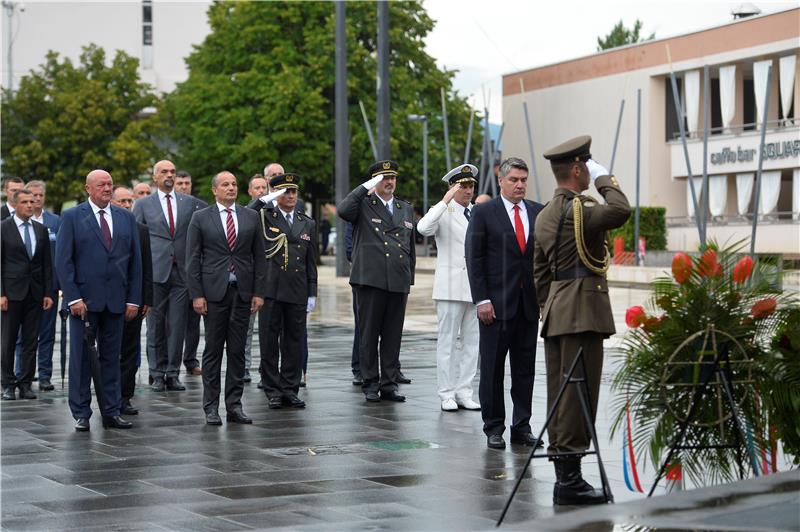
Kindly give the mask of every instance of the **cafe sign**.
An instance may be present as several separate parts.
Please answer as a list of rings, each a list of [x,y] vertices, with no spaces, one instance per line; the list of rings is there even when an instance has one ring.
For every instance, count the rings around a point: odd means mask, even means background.
[[[731,147],[725,147],[720,151],[710,153],[710,163],[713,165],[743,163],[757,161],[757,150],[744,148],[739,145],[734,149]],[[771,142],[765,143],[763,147],[763,158],[765,161],[769,160],[791,158],[796,158],[800,156],[800,139],[791,141]]]

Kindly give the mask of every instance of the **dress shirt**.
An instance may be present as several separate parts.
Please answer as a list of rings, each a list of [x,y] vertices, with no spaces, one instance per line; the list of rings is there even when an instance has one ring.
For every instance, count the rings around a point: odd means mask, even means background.
[[[113,222],[111,212],[111,202],[104,208],[99,207],[90,200],[87,200],[92,210],[99,227],[101,227],[99,211],[104,209],[104,217],[107,223],[112,239],[114,234],[113,227]]]
[[[287,216],[291,215],[291,224],[294,225],[292,224],[296,221],[295,218],[294,211],[290,211],[288,212],[279,207],[279,208],[285,220]],[[287,219],[287,224],[289,223]]]
[[[530,232],[528,216],[526,205],[522,200],[517,204],[511,202],[501,195],[501,198],[510,220],[512,228],[516,228],[514,206],[519,204],[519,212],[522,222],[524,230],[525,240],[527,242]]]
[[[225,233],[227,238],[227,218],[228,214],[226,211],[227,207],[217,202],[216,204],[219,211],[221,223]],[[234,229],[238,239],[238,234],[239,230],[238,225],[238,219],[236,211],[236,205],[232,204],[229,208],[231,209],[234,223]]]
[[[167,223],[168,228],[169,226],[169,218],[167,205],[166,198],[166,193],[157,188],[157,193],[164,217]],[[168,194],[170,194],[170,201],[172,209],[173,217],[173,222],[176,228],[177,226],[177,204],[174,190]]]
[[[25,239],[25,230],[27,230],[29,234],[32,246],[31,250],[33,255],[35,253],[37,241],[33,226],[32,218],[28,220],[28,226],[26,227],[22,225],[27,222],[25,222],[14,214],[13,217],[16,225],[17,225],[20,236],[24,245]]]
[[[393,204],[394,200],[393,195],[388,201],[384,201],[383,198],[376,194],[376,195],[381,202],[382,202],[392,215],[393,215]]]

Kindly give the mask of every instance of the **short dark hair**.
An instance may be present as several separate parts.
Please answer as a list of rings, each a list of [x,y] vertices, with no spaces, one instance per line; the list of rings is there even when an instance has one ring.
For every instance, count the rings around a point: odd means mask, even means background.
[[[516,157],[509,157],[503,161],[500,165],[498,176],[501,178],[507,176],[511,169],[514,168],[528,172],[529,170],[527,165],[524,160]]]
[[[13,195],[13,199],[15,205],[19,202],[19,197],[23,195],[33,195],[33,193],[29,190],[22,188],[24,189],[17,190]]]
[[[25,184],[24,180],[18,177],[14,176],[10,177],[7,177],[3,182],[3,188],[5,189],[9,183],[19,183],[24,185]]]
[[[187,178],[192,179],[192,176],[187,172],[183,170],[181,170],[176,172],[176,177]]]
[[[252,186],[252,182],[256,179],[265,179],[266,181],[266,177],[260,173],[257,173],[252,176],[251,177],[248,182],[248,187]]]

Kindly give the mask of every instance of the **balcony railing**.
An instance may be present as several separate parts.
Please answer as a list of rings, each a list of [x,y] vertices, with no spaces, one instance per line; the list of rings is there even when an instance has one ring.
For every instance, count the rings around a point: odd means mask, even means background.
[[[782,224],[800,224],[800,213],[788,211],[777,211],[766,214],[759,214],[759,223],[773,224],[777,223]],[[710,217],[708,221],[708,226],[721,226],[752,225],[753,213],[749,213],[745,215],[732,214]],[[678,227],[695,226],[696,224],[694,216],[667,216],[666,221],[667,227]]]
[[[756,123],[750,123],[746,124],[738,124],[725,127],[721,126],[715,127],[709,129],[709,134],[718,137],[721,135],[729,135],[733,136],[740,135],[745,132],[756,131],[760,125]],[[787,119],[780,119],[772,120],[767,122],[767,131],[777,131],[794,127],[800,127],[800,118],[789,118]],[[700,129],[688,135],[688,140],[693,140],[702,139],[703,131],[704,130]],[[675,142],[680,140],[680,131],[673,132],[671,142]]]

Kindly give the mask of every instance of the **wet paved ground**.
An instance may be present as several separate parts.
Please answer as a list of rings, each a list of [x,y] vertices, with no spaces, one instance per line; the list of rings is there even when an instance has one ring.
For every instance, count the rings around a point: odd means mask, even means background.
[[[479,412],[441,412],[435,384],[435,324],[428,293],[432,275],[420,275],[411,299],[401,355],[404,371],[414,382],[400,387],[408,402],[367,404],[358,388],[351,385],[349,365],[352,336],[349,288],[344,280],[334,280],[331,268],[322,268],[319,308],[313,313],[309,332],[310,354],[308,386],[300,395],[309,405],[305,410],[269,410],[255,382],[245,387],[244,409],[254,420],[254,425],[205,426],[201,406],[201,380],[185,376],[186,392],[152,393],[147,386],[139,387],[134,401],[141,411],[132,430],[103,430],[96,415],[89,433],[74,433],[64,390],[41,394],[37,401],[2,402],[0,413],[2,436],[2,528],[10,530],[234,530],[271,528],[345,530],[464,530],[492,528],[528,455],[527,447],[511,446],[505,451],[487,450]],[[537,459],[513,502],[506,524],[531,529],[556,527],[573,508],[554,509],[551,502],[553,475],[550,464]],[[602,452],[617,502],[640,501],[642,496],[628,492],[622,481],[620,442],[608,439],[610,416],[608,383],[614,363],[607,363],[598,418]],[[534,432],[544,420],[544,364],[539,352],[534,393]],[[628,305],[642,302],[645,291],[614,289],[615,315],[620,316]],[[583,469],[589,482],[599,484],[596,465],[587,457]],[[605,521],[607,530],[615,523],[632,523],[623,510]],[[609,340],[609,353],[618,340]],[[145,370],[138,377],[146,383]]]

